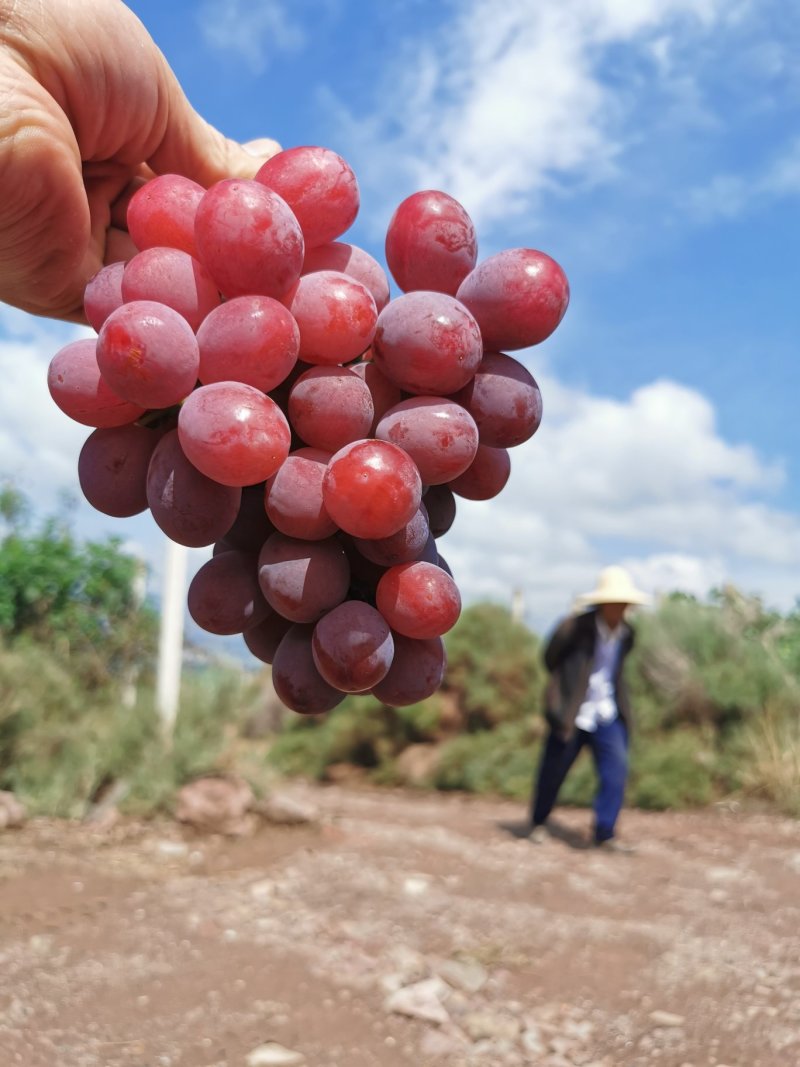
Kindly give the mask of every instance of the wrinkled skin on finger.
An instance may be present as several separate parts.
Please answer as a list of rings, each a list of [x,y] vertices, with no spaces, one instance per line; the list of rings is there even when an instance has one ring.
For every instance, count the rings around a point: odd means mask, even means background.
[[[86,282],[104,263],[129,257],[133,250],[125,228],[125,209],[134,190],[155,173],[180,173],[206,186],[226,176],[251,177],[265,159],[280,149],[274,141],[259,140],[256,156],[208,125],[190,106],[167,62],[139,20],[120,0],[0,0],[0,300],[36,314],[83,322],[82,295]]]

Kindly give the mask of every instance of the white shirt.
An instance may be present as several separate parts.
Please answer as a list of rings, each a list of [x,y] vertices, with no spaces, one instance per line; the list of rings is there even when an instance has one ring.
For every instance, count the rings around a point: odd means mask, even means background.
[[[614,689],[614,676],[618,660],[623,630],[622,623],[612,631],[599,614],[596,619],[597,634],[592,671],[590,675],[585,698],[578,711],[575,722],[576,728],[590,732],[595,732],[599,723],[612,722],[618,715]]]

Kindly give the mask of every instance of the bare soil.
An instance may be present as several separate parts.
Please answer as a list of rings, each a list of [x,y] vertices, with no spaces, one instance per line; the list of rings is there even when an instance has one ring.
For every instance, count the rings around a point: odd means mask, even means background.
[[[462,796],[292,785],[287,794],[321,810],[318,826],[263,827],[246,839],[200,836],[171,823],[117,823],[105,829],[40,820],[0,837],[0,1066],[7,1067],[245,1067],[253,1050],[273,1041],[301,1055],[308,1067],[471,1067],[481,1065],[727,1067],[794,1067],[800,1063],[800,824],[780,817],[721,809],[700,813],[623,814],[622,836],[639,847],[631,857],[581,847],[590,816],[579,810],[561,811],[556,834],[538,846],[519,836],[520,805]],[[396,990],[420,982],[439,1007],[438,1022],[400,1015],[389,1001]]]

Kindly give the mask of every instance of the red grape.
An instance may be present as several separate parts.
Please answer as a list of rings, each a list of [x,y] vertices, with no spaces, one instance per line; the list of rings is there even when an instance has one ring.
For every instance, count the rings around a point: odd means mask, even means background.
[[[385,676],[392,662],[394,644],[389,626],[377,610],[366,603],[351,600],[338,605],[325,615],[315,626],[312,641],[312,651],[315,664],[321,675],[327,682],[343,692],[355,693],[368,691]]]
[[[355,174],[345,161],[332,150],[315,146],[302,146],[284,150],[265,162],[256,175],[256,180],[273,190],[283,198],[293,211],[301,227],[306,245],[312,247],[331,241],[345,232],[352,224],[358,212],[360,197]]]
[[[296,320],[300,334],[299,359],[315,365],[336,365],[349,362],[361,355],[370,345],[375,332],[377,313],[375,302],[369,290],[359,282],[345,274],[334,271],[319,271],[303,276],[285,298],[284,302]]]
[[[374,604],[377,585],[380,579],[388,568],[370,560],[356,547],[356,539],[341,531],[337,535],[337,539],[342,546],[350,567],[350,586],[348,595],[349,599],[357,599]]]
[[[185,252],[173,248],[154,247],[141,252],[130,260],[125,267],[121,285],[122,296],[126,303],[139,300],[156,301],[177,311],[196,332],[208,313],[220,304],[220,296],[208,272],[202,264]]]
[[[241,499],[236,519],[226,533],[224,539],[227,546],[247,552],[258,553],[269,536],[276,531],[267,514],[264,501],[265,483],[257,483],[242,488]]]
[[[96,356],[96,341],[91,338],[71,342],[58,351],[53,358],[48,371],[48,387],[52,398],[61,411],[75,421],[84,425],[102,428],[120,426],[133,422],[143,414],[146,409],[123,399],[115,393],[101,375]]]
[[[120,518],[133,516],[147,509],[146,485],[148,468],[152,454],[161,437],[160,432],[133,424],[119,427],[96,429],[87,439],[79,455],[78,466],[79,483],[86,499],[95,509],[105,514]]]
[[[234,298],[214,309],[204,320],[197,333],[200,357],[198,377],[203,384],[224,381],[238,381],[267,392],[282,384],[296,365],[300,338],[296,322],[284,305],[269,297],[255,295]]]
[[[408,637],[422,639],[440,636],[452,628],[459,616],[461,608],[461,599],[455,582],[445,571],[433,563],[418,561],[398,565],[389,569],[379,581],[376,594],[377,608],[393,630]]]
[[[445,646],[440,636],[421,640],[409,638],[395,632],[394,637],[394,658],[387,674],[372,690],[372,694],[383,703],[392,707],[408,706],[420,702],[433,694],[441,685],[446,665]]]
[[[384,270],[374,258],[358,246],[342,242],[332,242],[306,249],[302,271],[303,275],[322,270],[328,270],[340,272],[350,276],[362,284],[371,292],[378,312],[390,301],[389,283]]]
[[[475,265],[477,258],[477,241],[473,224],[463,207],[446,193],[429,190],[414,193],[400,204],[389,223],[385,247],[387,264],[400,289],[406,292],[414,290],[429,290],[455,295],[459,286]]]
[[[286,632],[275,651],[272,663],[272,681],[276,694],[285,706],[300,714],[319,714],[331,710],[344,699],[344,694],[323,679],[314,663],[311,644],[313,627],[306,625],[292,625]]]
[[[491,351],[524,348],[544,341],[557,327],[566,311],[569,300],[569,286],[562,268],[545,253],[533,249],[518,248],[502,251],[482,262],[463,280],[456,297],[469,308],[479,325],[485,349]]]
[[[153,247],[169,247],[179,249],[197,258],[194,230],[197,208],[205,192],[202,186],[183,176],[175,174],[167,174],[154,177],[134,193],[127,208],[127,223],[129,234],[139,251]]]
[[[403,401],[385,413],[375,429],[375,437],[396,444],[409,454],[416,464],[424,486],[449,482],[468,468],[475,456],[478,445],[478,430],[472,417],[463,407],[453,401],[438,397],[418,396]]]
[[[284,618],[268,606],[268,615],[256,625],[246,629],[243,634],[244,643],[252,655],[263,662],[272,664],[277,649],[284,635],[294,625],[291,621]]]
[[[217,635],[230,635],[240,633],[264,620],[272,612],[261,593],[258,581],[256,555],[231,550],[212,557],[196,573],[189,586],[187,600],[189,613],[196,624],[206,631]]]
[[[419,507],[421,496],[421,480],[415,464],[403,450],[389,443],[375,440],[362,440],[346,445],[331,458],[323,483],[323,499],[329,515],[340,528],[353,536],[369,539],[388,537],[408,523]]]
[[[352,364],[348,369],[357,374],[365,381],[372,397],[374,413],[373,420],[368,432],[368,436],[373,436],[376,425],[385,412],[400,402],[403,395],[401,389],[387,378],[378,368],[372,360],[365,360],[358,363]]]
[[[181,449],[177,430],[172,430],[162,438],[153,453],[147,473],[147,500],[157,526],[174,542],[190,547],[204,547],[222,539],[236,519],[241,499],[241,489],[222,485],[205,476],[190,463]]]
[[[379,369],[402,389],[413,394],[444,395],[452,393],[466,385],[479,366],[483,352],[481,337],[476,321],[465,306],[449,295],[429,292],[411,292],[391,301],[379,315],[373,345],[373,358]]]
[[[479,445],[475,458],[469,468],[461,475],[448,484],[452,492],[467,499],[476,500],[488,500],[498,495],[507,483],[511,466],[509,454],[505,449]]]
[[[426,548],[430,534],[428,519],[424,505],[421,505],[408,523],[395,533],[386,538],[369,540],[354,537],[353,542],[358,551],[369,560],[383,567],[387,567],[421,558]]]
[[[536,381],[524,365],[512,357],[502,353],[486,353],[472,381],[453,396],[453,400],[464,406],[476,422],[481,443],[493,447],[509,448],[528,440],[538,429],[542,416],[542,397]]]
[[[135,301],[121,306],[108,317],[102,327],[97,342],[97,360],[102,376],[114,391],[127,400],[144,408],[163,408],[179,403],[190,393],[196,383],[199,360],[199,352],[194,332],[186,320],[171,308],[153,301]]]
[[[288,416],[293,429],[310,446],[333,453],[345,445],[366,437],[373,423],[374,409],[370,390],[361,377],[349,369],[342,367],[313,367],[298,378],[291,390],[288,402]]]
[[[197,210],[195,233],[199,258],[207,268],[221,292],[228,298],[246,295],[263,295],[279,298],[285,295],[299,278],[303,259],[303,238],[297,220],[283,199],[259,182],[225,178],[211,187],[204,195]]]
[[[451,489],[446,485],[436,485],[428,488],[423,497],[423,503],[427,511],[430,529],[435,538],[443,536],[452,527],[456,513],[456,503]]]
[[[84,311],[90,324],[95,331],[99,331],[108,315],[123,303],[122,290],[122,278],[126,264],[120,261],[109,264],[101,268],[88,282],[84,291]]]
[[[330,452],[305,447],[292,452],[273,476],[267,481],[265,500],[267,514],[277,530],[289,537],[305,540],[318,540],[329,537],[337,531],[337,527],[326,511],[322,495],[322,482],[331,456]]]
[[[313,541],[294,539],[275,532],[265,543],[259,557],[258,574],[262,592],[271,606],[283,616],[295,622],[316,622],[324,613],[343,601],[346,597],[350,578],[350,569],[342,546],[335,538]]]
[[[191,462],[207,476],[225,485],[246,486],[263,481],[275,472],[288,455],[290,444],[289,426],[283,414],[273,400],[251,386],[235,382],[217,382],[197,389],[187,398],[180,411],[178,429],[182,448]]]

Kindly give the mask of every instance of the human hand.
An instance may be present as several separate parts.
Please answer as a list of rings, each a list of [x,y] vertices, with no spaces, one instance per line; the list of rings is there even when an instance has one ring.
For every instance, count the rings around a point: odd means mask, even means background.
[[[252,177],[264,160],[280,150],[273,140],[256,141],[249,152],[208,125],[190,106],[167,62],[139,20],[120,0],[0,0],[0,300],[32,313],[83,322],[82,296],[85,283],[105,263],[126,258],[134,251],[126,231],[125,213],[130,196],[147,178],[160,173],[179,173],[207,186],[225,177]]]

